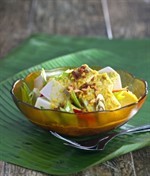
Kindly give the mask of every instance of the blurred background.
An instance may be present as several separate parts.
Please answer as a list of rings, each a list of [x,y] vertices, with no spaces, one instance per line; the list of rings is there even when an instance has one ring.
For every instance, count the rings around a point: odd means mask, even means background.
[[[145,38],[150,37],[150,0],[0,0],[0,57],[2,57],[22,41],[31,35],[37,33],[43,33],[61,35],[86,36],[97,36],[110,38]]]

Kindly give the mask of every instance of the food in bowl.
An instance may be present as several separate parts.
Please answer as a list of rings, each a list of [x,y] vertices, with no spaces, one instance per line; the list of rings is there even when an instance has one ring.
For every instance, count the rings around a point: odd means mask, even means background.
[[[121,71],[116,71],[110,67],[93,69],[85,64],[76,68],[60,68],[48,71],[43,70],[41,71],[37,71],[30,74],[22,80],[18,80],[14,85],[12,91],[12,95],[15,102],[18,107],[29,120],[38,125],[46,129],[58,132],[59,133],[71,136],[93,135],[111,130],[127,122],[130,118],[134,116],[141,107],[145,100],[147,92],[147,86],[146,82],[135,78],[127,72]]]
[[[48,77],[46,76],[46,72],[42,69],[41,73],[38,77],[34,79],[34,86],[33,91],[29,89],[27,84],[25,82],[22,88],[22,101],[29,103],[37,108],[44,109],[51,109],[73,113],[78,112],[87,112],[109,110],[114,110],[122,107],[132,103],[138,102],[138,98],[125,86],[123,89],[120,76],[115,70],[110,67],[104,68],[98,71],[92,69],[87,65],[85,64],[77,68],[72,69],[68,69],[59,75],[56,75]]]

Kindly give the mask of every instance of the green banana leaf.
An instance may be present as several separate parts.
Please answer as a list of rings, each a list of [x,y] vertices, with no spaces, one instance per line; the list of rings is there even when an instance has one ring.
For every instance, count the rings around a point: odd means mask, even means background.
[[[150,70],[150,40],[146,39],[140,40],[135,39],[133,40],[117,40],[119,39],[110,40],[103,38],[98,37],[94,38],[90,37],[84,38],[86,37],[79,37],[57,36],[42,34],[34,35],[30,37],[21,44],[17,48],[13,49],[10,53],[0,60],[0,81],[4,80],[10,76],[20,71],[35,65],[53,58],[74,52],[83,50],[88,49],[97,48],[103,50],[109,51],[118,55],[125,60],[122,62],[129,67],[122,66],[123,64],[115,66],[120,69],[124,68],[128,71],[130,71],[140,77],[144,79],[149,76],[147,71],[144,70]]]
[[[99,65],[103,67],[109,65],[116,69],[123,69],[132,73],[136,76],[145,79],[149,84],[150,80],[149,76],[150,74],[149,68],[150,58],[150,53],[147,47],[149,40],[141,41],[115,41],[109,44],[108,40],[93,39],[89,45],[86,44],[89,39],[78,39],[69,37],[59,41],[60,37],[53,37],[49,39],[42,35],[43,36],[36,36],[29,39],[18,48],[13,51],[3,59],[0,63],[1,80],[3,80],[13,74],[23,69],[27,70],[22,71],[0,83],[0,105],[0,160],[13,163],[21,166],[51,174],[64,175],[77,172],[93,165],[107,161],[115,157],[146,146],[150,146],[150,133],[137,134],[119,137],[110,142],[106,147],[104,151],[98,152],[86,152],[63,145],[63,142],[50,135],[48,132],[34,125],[26,119],[16,107],[11,97],[10,92],[13,82],[17,79],[24,77],[31,72],[42,68],[49,69],[62,66],[77,66],[86,63],[90,65]],[[143,107],[135,117],[126,124],[126,127],[137,126],[150,123],[149,114],[150,100],[149,96]],[[112,50],[117,51],[116,53],[120,55],[124,53],[122,57],[116,55],[109,52],[95,49],[91,50],[87,50],[59,57],[55,59],[52,59],[55,56],[63,55],[63,54],[87,48],[91,48],[102,42],[108,46],[109,51],[111,51],[111,46],[114,45]],[[45,60],[46,62],[28,69],[28,67]],[[119,50],[119,43],[126,47]],[[130,47],[126,44],[130,42]],[[135,50],[130,52],[130,48]],[[132,57],[135,61],[130,61]],[[50,41],[54,44],[53,48]],[[53,60],[46,61],[48,58]],[[132,44],[136,44],[133,48]],[[106,50],[106,46],[102,49]],[[138,51],[142,51],[142,54]],[[124,49],[129,49],[125,51]]]

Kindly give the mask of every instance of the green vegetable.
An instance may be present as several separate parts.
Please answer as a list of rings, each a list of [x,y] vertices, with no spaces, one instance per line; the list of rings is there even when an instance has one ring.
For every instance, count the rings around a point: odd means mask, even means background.
[[[62,74],[58,76],[58,79],[62,79],[66,77],[68,77],[69,73],[67,72],[63,72]]]
[[[84,99],[81,99],[82,102],[84,106],[87,111],[95,111],[95,107],[90,105],[88,101]]]
[[[33,94],[33,93],[29,88],[25,82],[23,82],[23,86],[21,88],[22,97],[22,101],[28,103],[32,105],[34,95]]]
[[[82,106],[76,95],[74,91],[72,90],[70,93],[71,98],[73,102],[77,107],[82,108]]]
[[[44,81],[44,84],[48,83],[47,82],[46,74],[44,68],[42,68],[41,73],[41,75]]]
[[[72,104],[71,104],[70,100],[67,100],[66,104],[64,108],[65,111],[68,112],[73,112],[72,108]]]

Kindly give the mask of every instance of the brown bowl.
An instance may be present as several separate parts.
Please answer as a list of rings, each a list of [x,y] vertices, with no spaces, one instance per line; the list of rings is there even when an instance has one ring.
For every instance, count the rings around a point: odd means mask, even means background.
[[[134,103],[120,108],[116,110],[110,111],[106,110],[106,111],[87,112],[77,113],[72,113],[53,110],[47,109],[39,109],[33,106],[22,101],[21,88],[24,80],[28,86],[33,90],[33,80],[40,74],[40,70],[32,73],[27,76],[22,80],[18,80],[15,82],[11,91],[13,99],[17,106],[20,110],[30,121],[39,126],[45,129],[54,131],[64,135],[73,136],[77,136],[94,135],[100,133],[106,132],[118,127],[124,124],[136,114],[142,106],[146,98],[148,92],[147,89],[147,84],[145,81],[138,79],[134,77],[130,74],[124,71],[117,71],[121,77],[123,87],[128,86],[129,90],[133,92],[137,97],[139,99],[137,103]],[[59,68],[48,71],[45,71],[50,75],[58,75],[68,68],[66,67],[63,68]],[[99,66],[98,70],[101,68]]]

